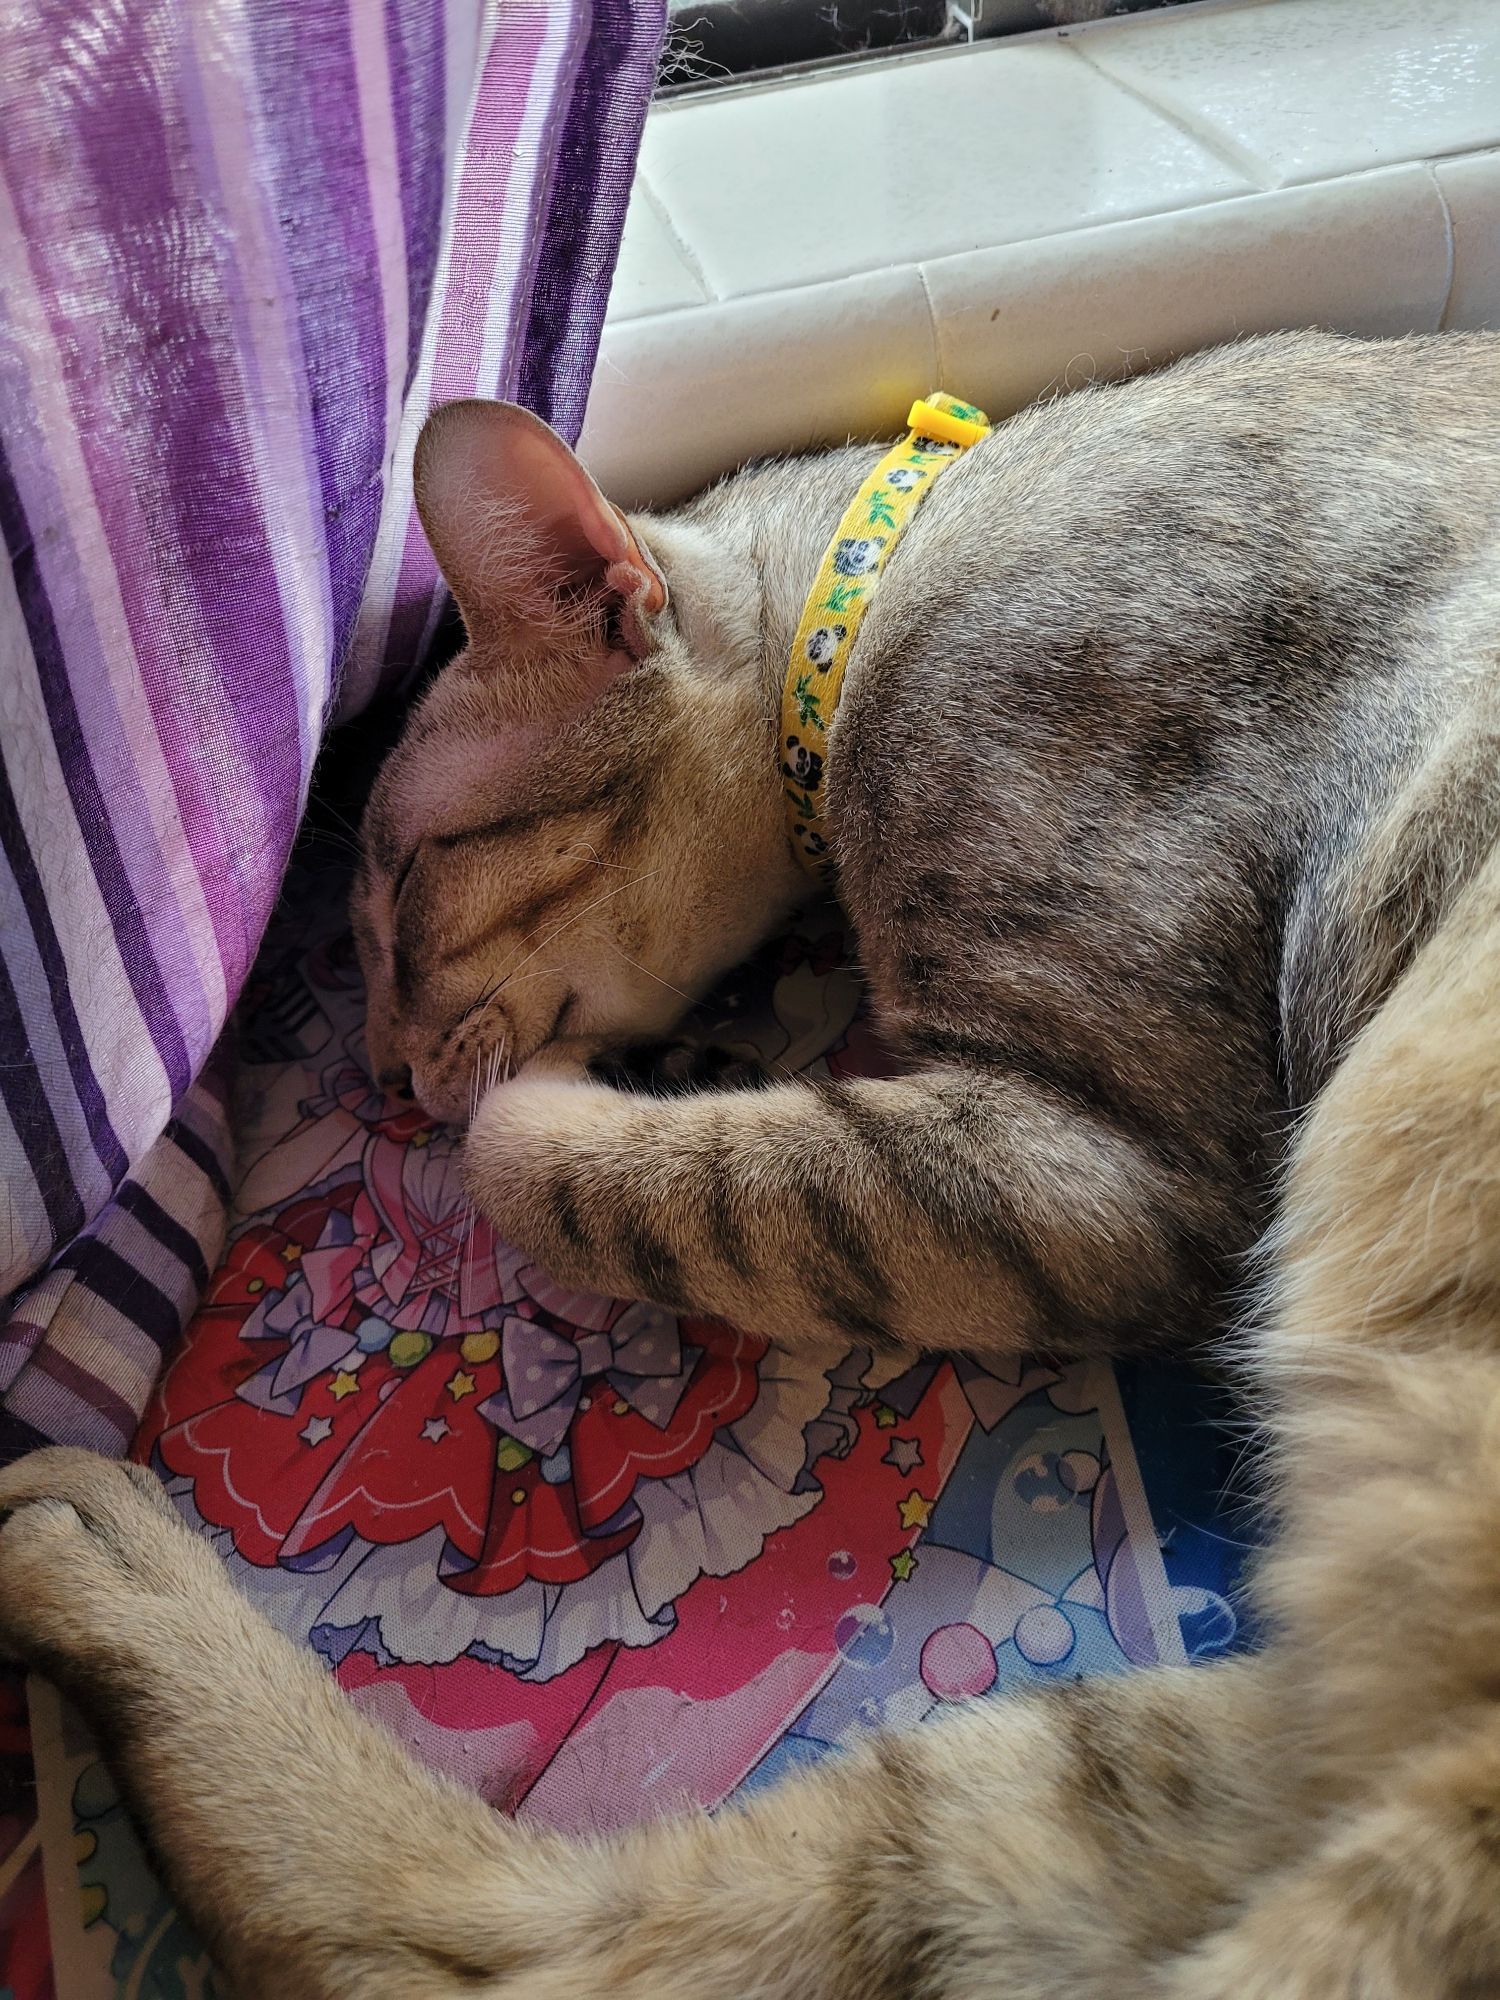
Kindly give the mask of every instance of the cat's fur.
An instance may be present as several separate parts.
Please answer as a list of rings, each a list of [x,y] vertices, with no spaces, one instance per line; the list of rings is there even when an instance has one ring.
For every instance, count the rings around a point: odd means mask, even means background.
[[[532,1069],[482,1105],[471,1135],[472,1189],[499,1226],[566,1280],[722,1316],[788,1338],[1085,1352],[1180,1339],[1202,1321],[1260,1228],[1289,1111],[1316,1095],[1342,1048],[1494,834],[1500,794],[1464,762],[1492,695],[1481,647],[1495,633],[1493,559],[1500,453],[1481,401],[1500,373],[1484,338],[1377,347],[1310,337],[1241,347],[1026,413],[941,476],[901,538],[867,613],[831,737],[826,819],[878,1026],[910,1068],[901,1079],[654,1102],[536,1074],[540,1042],[551,1066],[580,1068],[597,1041],[658,1029],[808,891],[786,840],[774,719],[803,593],[877,449],[862,446],[745,472],[665,520],[637,523],[673,590],[632,672],[596,668],[540,687],[516,619],[544,552],[463,531],[486,504],[528,525],[528,496],[482,465],[461,487],[446,468],[463,443],[435,427],[417,486],[476,636],[471,653],[441,676],[374,791],[355,911],[379,1064],[410,1064],[418,1096],[439,1114],[462,1116],[492,1048]],[[553,643],[552,605],[523,614]]]
[[[836,1760],[715,1821],[684,1820],[583,1850],[511,1824],[417,1770],[247,1608],[146,1475],[44,1452],[0,1476],[0,1630],[93,1713],[169,1878],[244,1993],[800,2000],[1471,2000],[1500,1989],[1500,665],[1500,338],[1373,345],[1303,335],[1253,343],[1026,414],[942,476],[895,552],[860,636],[829,748],[828,822],[879,1023],[910,1064],[900,1079],[642,1099],[588,1079],[601,1045],[653,1031],[804,893],[781,828],[776,695],[805,589],[873,450],[750,470],[666,520],[613,530],[583,493],[583,535],[484,464],[484,419],[460,412],[430,432],[418,490],[475,643],[437,682],[372,801],[357,913],[377,1062],[438,1110],[460,1114],[493,1059],[527,1066],[484,1099],[470,1133],[472,1187],[505,1233],[580,1281],[863,1345],[1108,1346],[1197,1328],[1282,1187],[1249,1367],[1270,1424],[1281,1536],[1260,1580],[1271,1639],[1256,1658],[995,1702]]]

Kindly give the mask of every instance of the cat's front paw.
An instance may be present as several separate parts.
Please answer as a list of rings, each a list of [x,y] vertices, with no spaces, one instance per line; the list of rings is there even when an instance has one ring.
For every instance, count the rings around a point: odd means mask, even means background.
[[[125,1645],[149,1601],[178,1598],[207,1571],[217,1583],[222,1573],[210,1550],[183,1524],[158,1480],[146,1469],[68,1447],[33,1451],[0,1472],[0,1652],[38,1662],[50,1669],[84,1663],[102,1647]]]
[[[620,1281],[597,1217],[608,1205],[616,1162],[628,1158],[633,1132],[646,1108],[640,1100],[549,1063],[488,1092],[472,1121],[465,1146],[465,1180],[472,1199],[503,1240],[526,1252],[559,1281],[609,1293]]]

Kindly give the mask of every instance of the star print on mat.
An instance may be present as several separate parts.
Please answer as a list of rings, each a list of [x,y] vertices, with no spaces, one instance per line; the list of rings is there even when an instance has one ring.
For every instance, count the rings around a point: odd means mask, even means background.
[[[914,1490],[898,1503],[898,1512],[902,1527],[907,1529],[927,1527],[933,1503]]]
[[[889,1464],[903,1474],[909,1474],[924,1463],[920,1443],[916,1438],[895,1437],[891,1441],[881,1463]]]

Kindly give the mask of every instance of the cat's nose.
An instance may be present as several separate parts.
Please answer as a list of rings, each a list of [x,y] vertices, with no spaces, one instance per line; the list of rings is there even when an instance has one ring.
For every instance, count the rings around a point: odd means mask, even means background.
[[[406,1063],[387,1067],[379,1072],[377,1080],[383,1089],[403,1103],[411,1103],[414,1099],[411,1068]]]

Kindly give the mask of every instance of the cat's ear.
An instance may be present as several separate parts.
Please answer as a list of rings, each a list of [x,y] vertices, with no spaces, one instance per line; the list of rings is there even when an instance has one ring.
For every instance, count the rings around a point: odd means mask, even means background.
[[[562,671],[553,692],[567,706],[642,659],[651,646],[642,620],[667,604],[665,580],[621,513],[609,503],[565,442],[537,416],[507,402],[463,401],[443,405],[428,418],[415,447],[414,490],[418,514],[464,620],[478,664],[491,654],[517,658],[536,695],[536,664],[570,657],[589,686],[569,689]],[[600,635],[596,646],[579,646],[581,630]]]

